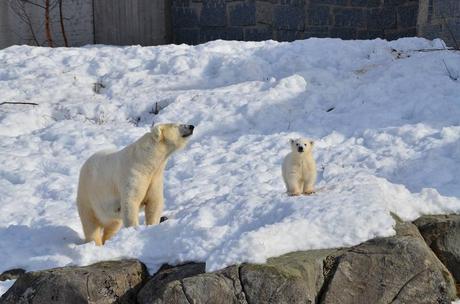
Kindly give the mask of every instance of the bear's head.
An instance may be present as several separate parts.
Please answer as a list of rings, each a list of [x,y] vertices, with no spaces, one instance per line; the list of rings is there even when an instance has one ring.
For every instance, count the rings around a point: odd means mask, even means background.
[[[314,145],[314,141],[310,139],[302,138],[298,138],[296,139],[290,139],[290,141],[292,152],[297,153],[310,153],[312,150]]]
[[[193,133],[194,129],[193,125],[178,124],[172,123],[168,123],[166,124],[158,124],[151,127],[151,132],[156,142],[163,143],[175,149],[183,148],[186,144],[189,138]]]

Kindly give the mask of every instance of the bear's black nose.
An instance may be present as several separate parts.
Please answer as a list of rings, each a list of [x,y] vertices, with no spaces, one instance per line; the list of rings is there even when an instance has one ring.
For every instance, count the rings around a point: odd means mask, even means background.
[[[192,125],[188,125],[188,128],[193,131],[195,127]]]
[[[303,152],[304,151],[303,147],[298,147],[298,152]]]

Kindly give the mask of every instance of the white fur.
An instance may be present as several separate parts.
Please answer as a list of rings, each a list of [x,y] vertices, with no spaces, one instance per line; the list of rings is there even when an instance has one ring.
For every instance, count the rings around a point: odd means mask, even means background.
[[[144,204],[146,225],[158,224],[163,211],[164,202],[163,195],[163,173],[168,157],[175,151],[185,146],[187,138],[183,137],[184,132],[193,132],[185,130],[190,126],[174,124],[155,125],[151,130],[135,142],[119,151],[104,150],[92,155],[84,164],[81,169],[77,197],[77,205],[87,243],[94,240],[97,245],[101,245],[118,231],[122,224],[126,227],[139,225],[139,210]]]
[[[291,139],[290,141],[292,150],[285,158],[282,165],[282,174],[287,190],[288,195],[295,196],[293,195],[308,194],[314,193],[314,187],[317,175],[316,168],[316,164],[312,154],[314,142],[308,139]],[[302,146],[303,152],[299,152],[300,147]]]

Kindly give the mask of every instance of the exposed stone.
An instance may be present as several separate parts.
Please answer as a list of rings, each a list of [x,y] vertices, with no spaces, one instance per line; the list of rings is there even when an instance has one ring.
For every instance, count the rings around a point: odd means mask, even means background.
[[[431,216],[424,216],[416,220],[414,223],[417,227],[428,245],[453,275],[457,282],[460,282],[460,215],[435,215]]]
[[[411,303],[415,304],[422,303],[449,303],[455,296],[455,287],[451,275],[425,243],[414,225],[407,223],[399,223],[396,228],[398,235],[391,237],[374,239],[354,247],[334,259],[330,267],[330,275],[320,303],[340,303],[344,304],[351,303],[355,304],[364,303]]]
[[[232,266],[217,272],[193,275],[193,273],[199,273],[204,270],[204,266],[180,266],[177,272],[167,273],[172,270],[161,271],[150,280],[142,289],[138,297],[139,304],[182,303],[217,303],[222,304],[231,303],[250,304],[265,303],[314,303],[323,283],[323,260],[330,254],[337,252],[336,250],[316,250],[314,251],[292,253],[276,258],[269,259],[267,263],[262,265],[246,264],[239,266]],[[186,271],[182,267],[193,267]]]
[[[179,303],[183,303],[187,304],[192,303],[240,303],[247,304],[239,278],[238,266],[232,266],[220,271],[212,273],[204,273],[204,264],[188,264],[174,268],[178,270],[171,270],[161,271],[152,278],[144,287],[140,292],[138,296],[138,303],[143,304],[152,304],[169,303],[174,304]]]
[[[0,281],[13,280],[17,279],[25,273],[25,271],[24,269],[16,268],[15,269],[11,269],[3,272],[3,273],[0,274]]]
[[[205,272],[205,263],[190,263],[174,267],[167,267],[159,270],[144,286],[140,291],[137,297],[138,303],[184,303],[188,304],[187,299],[184,295],[181,281],[185,278],[198,275]]]
[[[145,266],[141,262],[134,260],[119,261],[103,262],[84,267],[66,267],[34,272],[29,272],[20,277],[14,284],[0,299],[0,303],[5,304],[57,304],[90,303],[94,304],[117,303],[135,303],[137,292],[146,280],[148,276]]]
[[[202,274],[195,277],[186,278],[182,282],[184,294],[185,294],[190,303],[220,303],[224,304],[229,303],[236,304],[238,303],[243,304],[247,304],[247,303],[239,277],[239,266],[232,266],[223,270],[213,273]]]
[[[317,297],[324,282],[323,271],[323,265],[326,257],[337,252],[337,250],[314,250],[306,252],[296,252],[284,255],[280,257],[269,259],[267,264],[257,265],[251,264],[241,266],[240,273],[241,280],[248,302],[252,304],[261,303],[284,303],[288,304],[303,303],[315,303]]]

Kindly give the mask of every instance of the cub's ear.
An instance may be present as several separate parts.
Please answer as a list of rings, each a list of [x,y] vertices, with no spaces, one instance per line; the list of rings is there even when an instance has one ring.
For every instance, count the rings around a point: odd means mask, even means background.
[[[163,139],[163,134],[162,125],[156,125],[151,127],[151,132],[153,135],[154,139],[156,139],[158,141],[162,141]]]
[[[295,140],[291,138],[290,140],[289,138],[289,143],[292,144],[293,144]]]
[[[314,145],[314,141],[312,139],[310,142],[311,147],[315,146]]]

